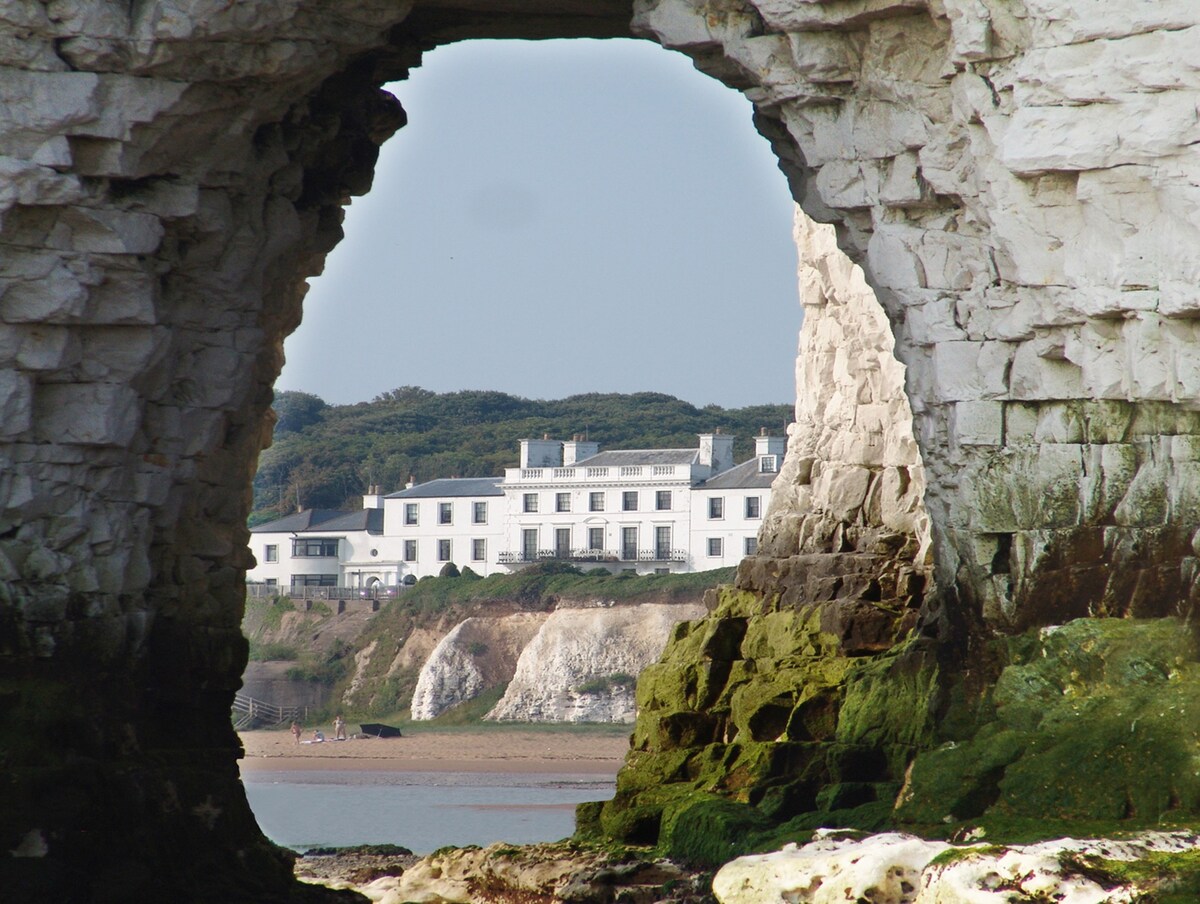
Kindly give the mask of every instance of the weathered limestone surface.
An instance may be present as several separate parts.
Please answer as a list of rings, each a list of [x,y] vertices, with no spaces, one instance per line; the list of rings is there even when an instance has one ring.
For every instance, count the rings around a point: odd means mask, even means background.
[[[239,626],[250,472],[269,431],[265,417],[285,335],[296,325],[305,282],[339,238],[340,206],[369,187],[377,146],[405,120],[397,102],[377,87],[418,62],[420,49],[469,37],[646,36],[691,55],[700,68],[748,95],[805,212],[836,227],[839,246],[861,266],[891,325],[924,472],[934,592],[900,583],[924,568],[919,482],[910,453],[869,458],[871,437],[902,439],[903,405],[882,380],[899,378],[844,265],[807,257],[804,302],[811,315],[829,286],[803,369],[830,392],[802,400],[787,469],[790,503],[771,512],[773,561],[803,576],[801,557],[848,553],[851,571],[894,535],[905,540],[884,562],[898,601],[922,599],[924,633],[944,639],[1060,622],[1081,614],[1189,615],[1197,596],[1200,507],[1200,251],[1199,7],[1190,0],[751,0],[424,2],[417,0],[293,0],[272,4],[179,0],[149,4],[4,0],[0,4],[0,643],[0,746],[4,751],[3,886],[28,900],[188,898],[202,885],[225,900],[267,900],[288,890],[287,862],[261,842],[237,780],[228,705],[246,656]],[[860,612],[893,588],[840,590],[831,571],[826,595]],[[767,557],[746,568],[745,585],[767,596],[805,583],[773,584]],[[850,432],[812,434],[817,411]],[[861,351],[851,366],[827,345],[844,341]]]
[[[819,904],[864,900],[904,904],[1005,904],[1010,901],[1047,899],[1090,904],[1116,904],[1135,901],[1156,891],[1151,877],[1115,885],[1097,874],[1071,867],[1088,861],[1126,863],[1149,860],[1151,856],[1192,851],[1198,838],[1192,833],[1150,833],[1117,842],[1109,839],[1062,839],[1026,845],[951,845],[896,833],[885,833],[863,840],[836,837],[836,833],[821,833],[812,843],[771,854],[739,858],[723,867],[714,878],[713,887],[720,904],[746,904],[782,900]],[[937,855],[950,853],[946,860],[936,861]]]
[[[863,267],[893,327],[927,479],[937,582],[994,629],[1013,630],[1087,614],[1150,615],[1189,611],[1196,599],[1196,487],[1200,347],[1196,341],[1200,158],[1196,151],[1199,74],[1188,48],[1200,33],[1200,10],[1185,2],[1129,2],[1099,10],[1074,0],[805,2],[766,0],[749,5],[706,4],[704,19],[689,0],[638,3],[634,28],[696,57],[698,67],[745,89],[810,215],[837,224],[840,246]],[[850,482],[836,492],[855,498],[859,486]]]

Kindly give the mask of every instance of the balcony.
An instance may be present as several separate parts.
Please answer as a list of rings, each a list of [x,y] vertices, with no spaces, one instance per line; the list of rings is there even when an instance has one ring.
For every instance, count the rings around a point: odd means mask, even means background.
[[[692,476],[691,465],[657,465],[649,466],[632,465],[628,466],[612,466],[516,468],[506,469],[505,484],[510,485],[525,483],[568,485],[585,485],[593,481],[644,482],[649,479],[655,480],[690,481]]]
[[[529,564],[549,560],[607,563],[638,561],[636,562],[686,562],[688,558],[688,550],[663,548],[657,549],[624,550],[624,554],[615,550],[582,549],[562,550],[546,549],[534,551],[501,551],[498,555],[498,564],[506,565]]]

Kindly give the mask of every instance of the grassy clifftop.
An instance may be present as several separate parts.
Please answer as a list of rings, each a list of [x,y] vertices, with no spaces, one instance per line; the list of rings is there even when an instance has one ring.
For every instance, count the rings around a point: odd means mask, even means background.
[[[293,660],[293,674],[297,679],[320,681],[331,686],[334,698],[357,715],[383,718],[406,712],[421,666],[438,641],[456,625],[471,616],[499,616],[522,611],[548,611],[563,602],[574,604],[697,603],[710,590],[733,579],[733,568],[677,575],[612,575],[598,571],[587,575],[568,565],[545,563],[516,573],[480,578],[465,568],[462,576],[423,579],[375,612],[353,602],[342,615],[329,605],[317,600],[308,608],[285,597],[248,600],[242,628],[250,642],[252,660]]]

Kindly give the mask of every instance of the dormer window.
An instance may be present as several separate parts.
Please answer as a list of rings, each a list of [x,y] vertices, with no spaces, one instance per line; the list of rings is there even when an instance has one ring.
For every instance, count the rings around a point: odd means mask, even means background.
[[[759,457],[759,463],[760,473],[775,473],[778,469],[778,455],[764,455]]]

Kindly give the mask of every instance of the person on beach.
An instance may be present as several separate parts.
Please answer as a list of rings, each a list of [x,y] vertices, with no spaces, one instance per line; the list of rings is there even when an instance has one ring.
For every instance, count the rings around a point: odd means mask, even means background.
[[[313,737],[312,742],[315,743],[324,742],[325,738],[324,733],[319,729],[315,729],[313,733]]]
[[[335,734],[335,740],[346,740],[345,721],[341,713],[338,713],[335,718],[334,722]]]
[[[290,727],[290,731],[294,738],[296,745],[300,744],[301,738],[301,729],[297,721],[293,720]]]

